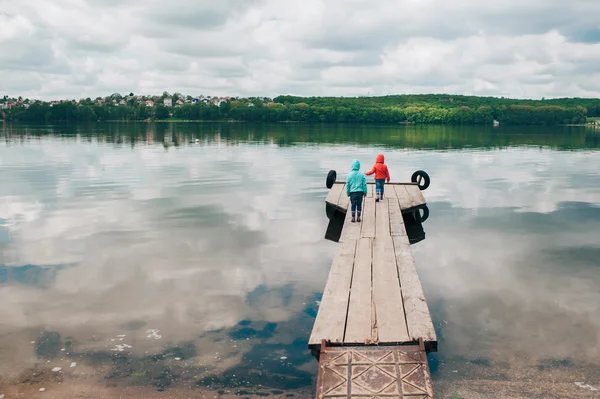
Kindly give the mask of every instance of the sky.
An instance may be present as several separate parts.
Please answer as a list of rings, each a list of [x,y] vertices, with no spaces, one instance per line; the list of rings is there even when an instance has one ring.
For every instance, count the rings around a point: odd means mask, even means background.
[[[165,91],[196,95],[273,96],[284,94],[311,96],[355,96],[415,93],[441,93],[501,96],[517,98],[600,97],[600,0],[452,0],[311,0],[295,1],[273,0],[147,0],[143,1],[123,0],[0,0],[0,96],[4,95],[46,99],[106,96],[114,93],[159,94]]]

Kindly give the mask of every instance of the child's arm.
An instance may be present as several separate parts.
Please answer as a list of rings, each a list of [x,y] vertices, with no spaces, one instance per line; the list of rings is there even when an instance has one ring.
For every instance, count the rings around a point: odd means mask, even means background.
[[[365,173],[365,175],[369,176],[375,173],[375,166],[377,165],[373,165],[373,167],[370,171]]]
[[[387,167],[387,164],[385,168],[387,180],[388,184],[389,183],[391,178],[389,171]]]

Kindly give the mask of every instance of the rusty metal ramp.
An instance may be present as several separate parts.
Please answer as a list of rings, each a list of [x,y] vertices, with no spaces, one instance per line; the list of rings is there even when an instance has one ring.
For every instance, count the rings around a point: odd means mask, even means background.
[[[317,384],[317,399],[345,398],[350,399],[433,399],[433,393],[431,379],[425,349],[422,344],[406,346],[367,346],[345,347],[330,347],[322,346],[319,356],[319,370]]]

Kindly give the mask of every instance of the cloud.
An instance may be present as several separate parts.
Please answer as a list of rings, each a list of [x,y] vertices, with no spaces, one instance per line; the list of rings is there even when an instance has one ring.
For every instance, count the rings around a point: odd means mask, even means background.
[[[0,75],[0,95],[22,95],[47,99],[59,97],[78,98],[120,92],[176,92],[213,95],[348,95],[443,92],[518,97],[600,96],[596,68],[600,52],[600,32],[596,18],[600,13],[600,2],[577,0],[569,3],[557,0],[503,1],[382,0],[377,2],[361,0],[308,0],[304,2],[283,2],[275,0],[181,1],[176,4],[152,0],[143,3],[89,0],[71,0],[15,2],[0,0]]]

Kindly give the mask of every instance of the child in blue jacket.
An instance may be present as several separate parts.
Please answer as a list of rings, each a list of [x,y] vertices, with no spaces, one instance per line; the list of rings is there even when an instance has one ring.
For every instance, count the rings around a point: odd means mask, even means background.
[[[361,221],[361,217],[363,197],[367,195],[367,183],[365,174],[360,171],[360,162],[357,160],[353,160],[350,173],[348,175],[346,181],[346,193],[350,198],[351,202],[352,222]],[[355,220],[355,212],[357,212],[357,217]]]

